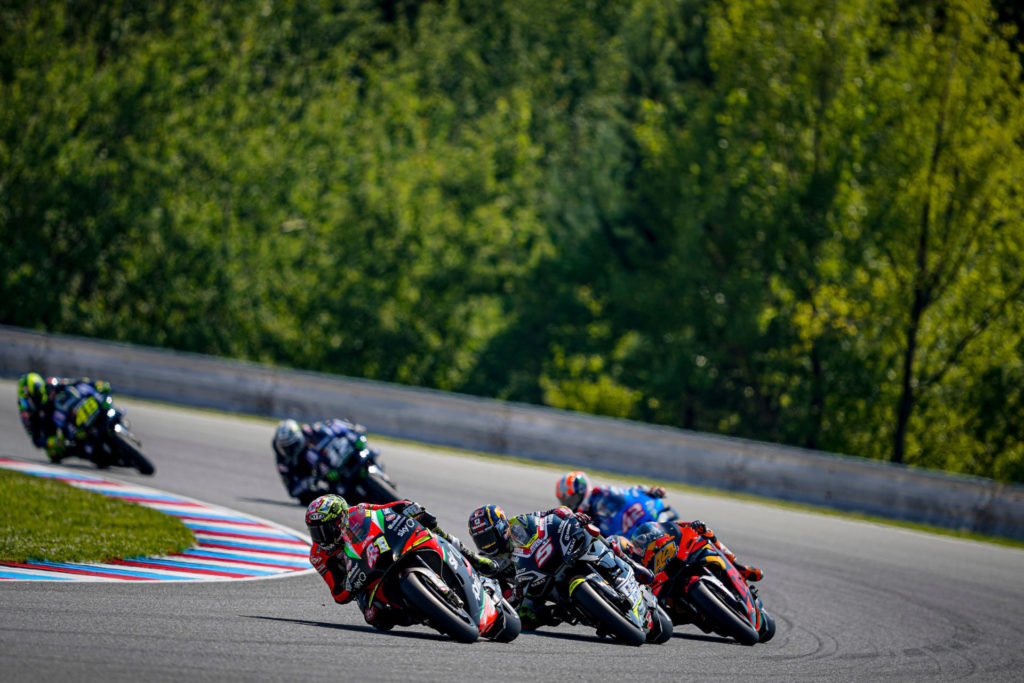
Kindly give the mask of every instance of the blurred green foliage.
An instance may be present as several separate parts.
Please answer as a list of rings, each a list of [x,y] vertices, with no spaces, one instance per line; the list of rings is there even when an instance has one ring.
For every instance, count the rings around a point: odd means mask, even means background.
[[[615,0],[558,4],[538,0],[461,2],[274,0],[252,2],[36,0],[4,3],[0,16],[0,322],[536,403],[1024,482],[1024,257],[1024,93],[1014,4],[979,0]]]

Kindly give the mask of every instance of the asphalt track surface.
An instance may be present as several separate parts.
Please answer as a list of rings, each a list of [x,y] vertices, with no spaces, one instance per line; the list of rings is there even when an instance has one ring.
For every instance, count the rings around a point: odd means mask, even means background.
[[[729,680],[900,681],[949,680],[1024,681],[1024,550],[670,489],[670,499],[684,516],[704,519],[743,559],[764,569],[761,596],[779,624],[774,641],[747,648],[682,625],[667,645],[630,648],[597,639],[589,628],[562,626],[524,634],[511,644],[456,644],[422,626],[380,633],[367,626],[354,605],[336,606],[315,573],[280,579],[189,584],[137,584],[0,582],[0,681],[149,681],[282,681],[286,680],[395,681]],[[276,473],[269,447],[272,422],[123,400],[134,429],[157,468],[156,476],[144,478],[129,471],[111,470],[109,475],[259,516],[301,530],[304,510],[287,499]],[[401,494],[424,503],[447,529],[464,537],[466,517],[475,506],[493,501],[514,512],[552,506],[555,471],[376,439]],[[29,460],[45,460],[26,440],[16,416],[13,383],[0,384],[0,432],[0,453]],[[67,466],[94,473],[92,465],[73,459]]]

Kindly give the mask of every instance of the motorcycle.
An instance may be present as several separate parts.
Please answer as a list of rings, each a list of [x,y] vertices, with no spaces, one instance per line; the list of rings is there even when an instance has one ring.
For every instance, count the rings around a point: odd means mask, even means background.
[[[67,453],[88,459],[102,469],[112,466],[133,467],[144,475],[152,475],[156,469],[142,452],[141,442],[130,430],[124,411],[114,406],[112,397],[98,392],[86,385],[80,385],[74,389],[80,395],[68,409],[55,411],[54,418],[58,428],[68,437]]]
[[[350,561],[349,573],[354,585],[365,592],[368,603],[380,603],[400,610],[410,616],[413,623],[424,623],[460,642],[471,643],[482,637],[500,642],[511,642],[521,632],[521,622],[516,610],[504,599],[497,580],[482,577],[454,545],[410,517],[384,509],[368,511],[360,507],[352,507],[349,517],[346,555]]]
[[[329,493],[341,495],[352,504],[363,502],[381,504],[402,499],[391,479],[378,461],[378,452],[368,446],[365,435],[358,431],[333,439],[321,454],[320,460],[315,467],[318,477],[318,484],[298,497],[300,503],[306,507],[317,497]]]
[[[632,489],[626,489],[621,498],[602,498],[597,504],[593,513],[603,536],[621,535],[629,539],[634,530],[646,522],[666,522],[679,519],[678,513],[661,498],[655,498]]]
[[[713,632],[721,636],[731,638],[747,646],[770,640],[775,635],[775,621],[765,610],[756,589],[748,584],[729,559],[707,538],[684,524],[645,524],[632,539],[638,553],[643,555],[642,563],[656,574],[651,586],[654,594],[670,615],[674,624],[693,623],[706,633]]]
[[[535,600],[552,600],[555,604],[555,612],[562,620],[573,624],[582,623],[595,628],[599,635],[609,634],[624,644],[638,646],[646,642],[662,643],[672,636],[672,623],[649,589],[638,583],[632,569],[615,555],[602,539],[599,530],[592,524],[584,525],[574,517],[562,518],[555,514],[531,519],[529,528],[519,525],[512,525],[512,534],[515,544],[512,555],[517,567],[516,581],[518,594],[528,594]]]

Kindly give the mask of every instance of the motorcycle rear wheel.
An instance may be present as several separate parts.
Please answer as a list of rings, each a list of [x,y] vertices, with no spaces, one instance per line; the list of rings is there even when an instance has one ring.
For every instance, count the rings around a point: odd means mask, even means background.
[[[136,468],[142,475],[152,475],[155,471],[154,465],[141,453],[141,443],[129,432],[122,427],[113,430],[111,437],[119,459],[127,465]]]
[[[755,645],[760,639],[758,632],[747,621],[734,611],[723,598],[718,595],[706,584],[698,581],[688,593],[690,599],[715,627],[715,631],[724,636],[733,638],[744,645]]]
[[[437,593],[437,589],[416,572],[409,572],[401,580],[400,587],[403,594],[420,613],[427,618],[428,623],[439,632],[443,633],[460,642],[469,643],[475,642],[479,636],[479,629],[467,620],[470,616],[464,612],[465,617],[456,613],[453,608]]]
[[[629,621],[620,612],[619,608],[613,604],[588,583],[583,582],[575,590],[572,597],[582,611],[589,615],[600,627],[625,644],[635,646],[641,646],[646,640],[646,635],[643,630]]]

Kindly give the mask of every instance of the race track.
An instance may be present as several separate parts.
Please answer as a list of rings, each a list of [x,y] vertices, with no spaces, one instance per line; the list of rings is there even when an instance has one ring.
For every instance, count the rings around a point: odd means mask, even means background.
[[[423,627],[380,633],[368,627],[354,606],[335,606],[318,575],[228,583],[88,584],[0,582],[0,670],[4,681],[231,680],[451,681],[532,680],[813,680],[817,681],[914,680],[1022,681],[1024,672],[1024,550],[985,544],[670,489],[670,500],[687,517],[704,519],[742,559],[765,570],[760,594],[778,622],[778,635],[770,643],[747,648],[681,626],[669,644],[633,649],[597,639],[589,629],[565,626],[522,635],[513,644],[455,644]],[[117,469],[107,476],[202,500],[301,530],[304,510],[286,498],[269,452],[272,422],[121,400],[158,473],[151,479]],[[428,506],[445,528],[464,538],[466,515],[477,505],[495,501],[511,513],[553,506],[555,471],[373,439],[383,449],[383,461],[403,494]],[[13,382],[0,381],[0,455],[42,462],[46,456],[29,445],[16,415]],[[91,464],[72,459],[68,467],[95,473]]]

